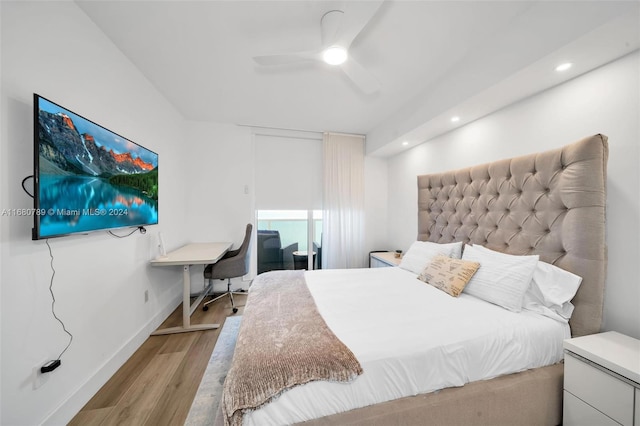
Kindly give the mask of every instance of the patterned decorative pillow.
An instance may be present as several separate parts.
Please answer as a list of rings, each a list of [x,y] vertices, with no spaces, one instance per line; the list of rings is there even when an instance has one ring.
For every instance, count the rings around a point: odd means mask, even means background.
[[[454,297],[458,297],[477,270],[480,268],[480,263],[451,258],[443,255],[437,255],[418,277],[421,280],[437,288]]]

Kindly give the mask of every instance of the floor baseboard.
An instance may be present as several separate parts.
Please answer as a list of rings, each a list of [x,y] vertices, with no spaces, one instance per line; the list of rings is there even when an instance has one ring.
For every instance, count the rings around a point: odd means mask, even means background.
[[[149,337],[151,333],[157,329],[162,323],[182,302],[182,293],[176,295],[169,303],[155,315],[136,333],[115,352],[112,357],[103,363],[94,374],[90,377],[74,392],[67,398],[51,413],[47,416],[41,424],[44,425],[54,425],[67,424],[113,375]]]

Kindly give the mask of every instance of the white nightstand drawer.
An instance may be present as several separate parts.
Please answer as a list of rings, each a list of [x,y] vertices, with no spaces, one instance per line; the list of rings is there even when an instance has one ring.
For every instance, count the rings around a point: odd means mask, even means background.
[[[633,425],[634,402],[634,387],[599,369],[579,359],[569,352],[565,353],[564,389],[621,424],[631,426]]]
[[[619,426],[619,424],[610,418],[565,390],[563,400],[563,426]]]

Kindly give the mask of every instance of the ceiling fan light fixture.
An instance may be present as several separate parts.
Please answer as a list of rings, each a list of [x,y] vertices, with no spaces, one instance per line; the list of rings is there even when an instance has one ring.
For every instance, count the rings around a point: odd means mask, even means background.
[[[558,65],[555,69],[556,71],[561,72],[565,71],[569,69],[573,66],[573,64],[569,62],[568,62]]]
[[[327,64],[334,65],[339,65],[343,63],[347,60],[348,54],[347,56],[347,52],[344,48],[337,46],[333,46],[326,49],[323,53],[323,59]]]

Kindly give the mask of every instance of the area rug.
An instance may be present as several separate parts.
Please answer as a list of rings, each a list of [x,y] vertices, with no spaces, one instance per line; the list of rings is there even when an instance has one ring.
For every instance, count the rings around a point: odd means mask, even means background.
[[[220,424],[220,419],[216,423],[216,416],[220,414],[218,408],[221,400],[224,381],[231,364],[242,316],[231,316],[226,318],[197,392],[185,422],[185,426],[211,426],[215,424]]]

